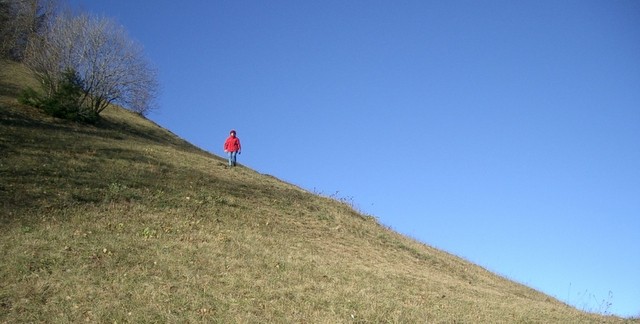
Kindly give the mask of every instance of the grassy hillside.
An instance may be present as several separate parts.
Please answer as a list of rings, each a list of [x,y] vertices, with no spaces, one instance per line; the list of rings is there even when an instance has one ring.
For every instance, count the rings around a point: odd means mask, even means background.
[[[0,62],[0,282],[0,323],[31,322],[229,322],[390,323],[497,323],[619,323],[627,320],[584,313],[527,287],[495,275],[464,260],[404,237],[378,224],[374,218],[360,215],[346,204],[311,193],[244,167],[226,169],[224,160],[192,146],[152,122],[119,108],[108,108],[101,123],[91,127],[50,118],[36,110],[16,103],[15,96],[30,80],[19,65]]]

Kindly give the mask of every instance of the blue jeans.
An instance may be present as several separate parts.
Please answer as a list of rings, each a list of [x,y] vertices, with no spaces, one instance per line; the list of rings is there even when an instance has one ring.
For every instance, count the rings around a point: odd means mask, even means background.
[[[236,166],[236,156],[238,152],[236,151],[234,152],[228,152],[228,160],[229,166]]]

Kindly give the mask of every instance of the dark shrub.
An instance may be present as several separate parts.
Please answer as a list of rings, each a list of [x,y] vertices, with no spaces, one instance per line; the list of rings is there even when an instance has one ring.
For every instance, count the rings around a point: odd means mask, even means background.
[[[21,103],[37,107],[49,114],[57,118],[88,123],[94,123],[98,121],[99,115],[94,111],[83,106],[82,102],[85,95],[84,87],[84,83],[77,72],[71,69],[64,72],[60,85],[56,91],[50,96],[43,96],[39,94],[33,89],[29,88],[20,95],[19,100]]]

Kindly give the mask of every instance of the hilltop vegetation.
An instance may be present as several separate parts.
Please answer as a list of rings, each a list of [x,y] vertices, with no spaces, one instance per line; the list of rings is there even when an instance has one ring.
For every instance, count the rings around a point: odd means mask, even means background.
[[[126,31],[120,25],[108,18],[59,9],[60,5],[57,0],[2,0],[0,4],[0,58],[20,62],[30,70],[37,82],[21,95],[21,102],[41,108],[49,114],[60,118],[86,122],[96,122],[101,112],[112,104],[116,104],[143,115],[155,108],[154,102],[158,89],[155,71],[144,57],[142,47],[128,37]]]
[[[84,125],[57,119],[17,102],[16,96],[31,80],[20,65],[3,62],[0,67],[0,258],[0,322],[195,322],[430,323],[496,323],[615,323],[632,321],[581,312],[535,290],[500,277],[466,261],[403,236],[377,223],[374,218],[357,213],[347,204],[311,193],[245,167],[227,169],[222,159],[193,146],[150,121],[130,111],[110,106],[96,125]]]

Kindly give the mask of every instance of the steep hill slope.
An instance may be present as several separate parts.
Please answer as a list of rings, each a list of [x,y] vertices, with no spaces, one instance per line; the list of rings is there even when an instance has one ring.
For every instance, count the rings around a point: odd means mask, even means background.
[[[114,107],[107,110],[99,126],[79,125],[47,117],[36,110],[16,103],[16,92],[29,81],[20,66],[2,63],[0,78],[0,276],[0,322],[228,322],[397,323],[436,322],[617,323],[625,320],[581,312],[534,290],[495,275],[471,263],[398,234],[378,224],[374,218],[358,214],[346,204],[311,193],[244,167],[226,169],[224,160],[196,148],[153,123],[127,111]]]

